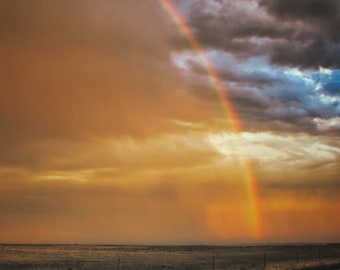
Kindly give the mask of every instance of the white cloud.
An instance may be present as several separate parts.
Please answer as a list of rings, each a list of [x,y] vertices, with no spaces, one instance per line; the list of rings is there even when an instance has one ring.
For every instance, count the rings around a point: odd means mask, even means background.
[[[318,130],[324,131],[327,130],[336,129],[340,129],[340,117],[332,117],[334,118],[326,119],[318,118],[314,118],[314,122],[316,125]]]
[[[319,67],[319,73],[325,75],[332,75],[332,70],[331,70],[327,68]]]
[[[222,132],[213,134],[211,133],[207,135],[206,140],[213,149],[229,159],[240,158],[247,158],[255,161],[268,168],[276,168],[279,164],[279,168],[283,168],[286,166],[291,166],[295,167],[306,166],[317,163],[327,163],[336,161],[340,156],[340,144],[333,140],[331,145],[329,141],[323,140],[316,136],[304,134],[292,135],[280,135],[267,132],[252,133],[248,132],[244,132],[240,134]]]

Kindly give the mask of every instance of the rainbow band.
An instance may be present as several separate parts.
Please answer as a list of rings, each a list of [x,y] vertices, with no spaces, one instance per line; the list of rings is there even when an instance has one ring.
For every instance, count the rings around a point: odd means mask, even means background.
[[[241,122],[238,117],[229,99],[216,70],[193,32],[188,26],[174,5],[168,0],[159,0],[160,4],[169,16],[179,28],[191,45],[193,49],[197,54],[210,80],[220,99],[223,108],[230,122],[231,127],[236,133],[240,134],[242,130]],[[239,160],[244,173],[244,177],[246,181],[246,186],[248,197],[251,224],[254,231],[254,235],[257,240],[261,237],[261,233],[260,216],[258,207],[259,197],[255,175],[251,163],[242,155]],[[237,148],[241,149],[240,141],[237,141]]]

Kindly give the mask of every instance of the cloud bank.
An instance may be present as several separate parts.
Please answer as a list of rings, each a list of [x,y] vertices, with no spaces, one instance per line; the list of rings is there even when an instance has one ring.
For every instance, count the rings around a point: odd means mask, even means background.
[[[339,76],[340,52],[338,28],[340,7],[338,1],[301,1],[293,4],[286,1],[258,1],[193,1],[192,5],[183,12],[186,16],[188,24],[192,27],[199,40],[207,49],[207,53],[219,73],[227,91],[248,127],[255,123],[263,122],[272,123],[266,128],[275,129],[283,126],[296,130],[313,133],[322,131],[315,123],[316,119],[320,118],[326,121],[334,121],[339,115]],[[181,48],[173,58],[178,67],[181,62],[181,67],[198,76],[205,72],[200,68],[201,64],[197,56]],[[333,131],[337,134],[338,130],[334,125]]]

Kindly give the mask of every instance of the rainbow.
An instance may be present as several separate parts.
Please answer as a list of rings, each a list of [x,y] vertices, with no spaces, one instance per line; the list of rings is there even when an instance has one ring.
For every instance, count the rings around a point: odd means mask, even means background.
[[[174,5],[168,0],[158,0],[164,10],[178,27],[189,42],[194,50],[197,54],[208,76],[211,83],[218,95],[223,108],[230,122],[231,127],[235,133],[240,134],[242,131],[242,127],[241,122],[236,113],[228,97],[227,92],[220,79],[217,72],[202,46],[190,28],[186,23]],[[261,220],[259,210],[259,197],[255,174],[251,162],[246,159],[242,154],[239,158],[239,160],[245,177],[248,200],[251,226],[252,226],[255,239],[260,239],[262,232],[261,227]],[[240,141],[236,141],[237,148],[241,150],[241,145]]]

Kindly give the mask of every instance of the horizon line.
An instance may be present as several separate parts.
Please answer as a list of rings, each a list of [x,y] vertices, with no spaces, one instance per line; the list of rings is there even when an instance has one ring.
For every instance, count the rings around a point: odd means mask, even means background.
[[[177,244],[151,244],[143,243],[145,244],[137,243],[124,243],[126,244],[119,243],[113,244],[115,243],[4,243],[0,242],[0,245],[10,245],[14,246],[16,245],[21,246],[28,245],[45,246],[60,245],[77,246],[75,245],[84,246],[140,246],[171,247],[244,247],[248,246],[254,247],[259,246],[257,247],[266,246],[287,246],[310,245],[340,245],[340,241],[338,242],[279,242],[257,243],[230,244],[185,244],[181,243]]]

